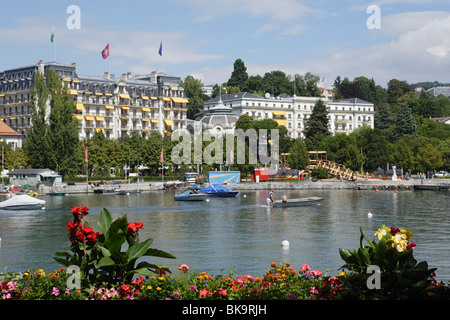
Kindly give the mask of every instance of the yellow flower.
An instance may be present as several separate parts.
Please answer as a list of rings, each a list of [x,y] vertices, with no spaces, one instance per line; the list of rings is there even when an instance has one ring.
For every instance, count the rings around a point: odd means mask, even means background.
[[[146,288],[147,290],[151,290],[152,288],[149,284]]]
[[[163,290],[159,287],[157,287],[156,290],[159,290],[157,291]]]
[[[394,237],[393,238],[392,248],[397,250],[398,252],[402,252],[406,251],[408,243],[407,237],[406,234],[402,233],[396,233]]]
[[[386,234],[386,233],[390,232],[390,228],[389,227],[385,227],[384,223],[382,226],[382,228],[378,229],[378,230],[374,235],[374,236],[378,236],[378,239],[381,240]]]
[[[404,228],[399,228],[400,232],[405,235],[407,240],[408,240],[412,237],[414,236],[410,229],[409,228],[405,230]]]
[[[338,275],[341,277],[346,277],[346,275],[345,271],[343,271]]]
[[[198,276],[197,278],[198,280],[202,280],[205,278],[202,276]]]
[[[165,280],[165,278],[164,277],[160,277],[157,279],[164,282]]]

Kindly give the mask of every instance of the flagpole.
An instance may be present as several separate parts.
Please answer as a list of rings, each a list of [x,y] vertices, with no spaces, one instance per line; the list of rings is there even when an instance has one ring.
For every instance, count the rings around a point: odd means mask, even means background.
[[[164,150],[162,146],[161,156],[162,168],[162,182],[164,188],[164,153],[163,155]]]
[[[88,172],[88,147],[85,147],[85,154],[86,170],[87,175],[86,173],[87,188],[86,190],[87,194],[89,190],[89,184],[88,179],[89,175],[88,174],[89,170]]]

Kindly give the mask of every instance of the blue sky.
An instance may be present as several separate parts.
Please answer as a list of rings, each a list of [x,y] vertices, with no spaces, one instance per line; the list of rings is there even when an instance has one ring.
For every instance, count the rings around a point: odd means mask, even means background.
[[[56,61],[69,64],[76,61],[79,74],[101,75],[106,71],[119,75],[123,73],[144,74],[156,70],[185,78],[188,74],[200,79],[205,85],[226,82],[231,75],[234,61],[239,58],[243,60],[250,75],[260,75],[273,70],[281,70],[290,75],[310,72],[325,79],[324,86],[331,87],[336,76],[352,78],[359,76],[373,77],[384,88],[389,80],[394,78],[410,82],[433,81],[450,82],[450,4],[448,0],[383,0],[379,1],[271,0],[219,0],[114,1],[8,1],[0,0],[0,70],[33,64],[41,60],[54,61],[54,47],[49,38],[54,24],[55,28]],[[367,13],[367,7],[376,4],[380,9],[381,29],[369,29],[365,23],[373,13]],[[80,29],[67,29],[67,21],[73,14],[66,11],[71,4],[80,7]],[[100,53],[109,42],[111,55],[104,61]],[[158,56],[158,47],[163,41],[163,56]]]

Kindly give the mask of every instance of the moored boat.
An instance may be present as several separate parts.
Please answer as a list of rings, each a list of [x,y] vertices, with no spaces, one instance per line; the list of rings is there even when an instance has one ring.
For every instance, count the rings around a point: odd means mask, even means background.
[[[127,194],[127,191],[126,190],[114,189],[104,189],[102,193],[104,194],[111,195],[123,195]]]
[[[45,200],[37,199],[28,195],[16,195],[11,198],[7,200],[0,202],[0,209],[5,210],[26,210],[43,209],[45,205]]]
[[[323,199],[324,198],[316,197],[307,197],[305,198],[289,199],[285,201],[279,200],[275,200],[275,202],[272,202],[268,197],[265,203],[269,206],[274,207],[297,207],[311,205],[319,204]]]
[[[174,196],[174,200],[179,201],[203,201],[206,199],[207,195],[207,194],[199,192],[195,190],[188,190],[180,194]]]

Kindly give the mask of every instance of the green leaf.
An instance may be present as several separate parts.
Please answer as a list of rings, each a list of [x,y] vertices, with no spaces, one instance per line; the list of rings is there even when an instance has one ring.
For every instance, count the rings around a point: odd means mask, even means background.
[[[97,268],[106,267],[116,266],[116,262],[112,259],[109,257],[105,257],[101,259],[95,264],[96,269]]]
[[[54,254],[61,257],[65,257],[70,258],[72,255],[70,253],[66,252],[55,252]]]
[[[122,245],[125,241],[126,239],[126,235],[122,232],[117,232],[111,236],[106,240],[105,240],[104,244],[109,251],[110,253],[114,253],[120,251]]]
[[[175,259],[177,258],[173,255],[164,251],[157,249],[155,249],[151,248],[147,250],[145,254],[147,256],[152,256],[156,257],[167,258]]]
[[[56,257],[52,258],[59,263],[67,268],[68,267],[73,264],[69,261],[61,258]]]
[[[136,244],[132,246],[127,250],[128,260],[129,261],[135,260],[136,259],[140,257],[146,253],[153,241],[153,239],[148,239],[140,243]]]
[[[140,269],[135,269],[127,272],[126,274],[127,276],[133,274],[137,273],[138,274],[146,276],[153,276],[157,274],[151,270],[150,270],[146,268],[138,268]]]
[[[98,222],[98,227],[100,230],[105,236],[106,239],[109,235],[108,232],[113,221],[112,217],[107,209],[103,208],[100,213],[99,219]]]
[[[358,259],[362,267],[366,267],[372,264],[368,255],[366,251],[360,248],[358,251]]]

